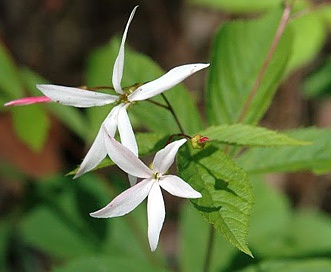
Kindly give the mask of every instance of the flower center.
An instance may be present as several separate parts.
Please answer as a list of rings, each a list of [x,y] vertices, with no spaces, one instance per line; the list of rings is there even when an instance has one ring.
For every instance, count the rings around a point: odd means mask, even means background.
[[[124,94],[122,94],[119,98],[117,102],[119,104],[123,103],[126,104],[131,103],[131,101],[129,101],[128,96],[131,94],[138,88],[142,85],[144,84],[140,83],[136,83],[136,84],[126,87],[123,88]]]
[[[153,179],[154,179],[158,181],[162,176],[162,174],[157,172],[155,174],[154,172]]]

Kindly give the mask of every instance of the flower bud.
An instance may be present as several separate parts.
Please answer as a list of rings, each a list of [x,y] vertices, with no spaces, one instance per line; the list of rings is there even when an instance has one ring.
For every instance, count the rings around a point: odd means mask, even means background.
[[[195,149],[203,149],[205,146],[207,141],[208,143],[209,139],[209,138],[205,136],[203,136],[199,134],[198,134],[193,137],[192,137],[190,141],[191,141],[192,147]]]

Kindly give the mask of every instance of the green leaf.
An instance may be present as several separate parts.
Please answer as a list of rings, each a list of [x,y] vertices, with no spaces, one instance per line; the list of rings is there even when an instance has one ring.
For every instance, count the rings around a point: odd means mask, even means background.
[[[331,66],[331,58],[330,56],[326,59],[325,59],[323,64],[319,67],[311,74],[304,80],[302,88],[303,89],[303,93],[306,97],[311,98],[317,97],[320,98],[324,97],[329,96],[331,95],[331,80],[330,76]]]
[[[286,135],[265,128],[242,124],[234,124],[232,125],[226,125],[214,126],[210,127],[205,130],[200,132],[201,135],[209,137],[209,139],[213,141],[213,140],[228,144],[247,146],[256,146],[265,147],[276,146],[305,145],[309,144],[308,142],[297,140]]]
[[[13,118],[13,125],[16,133],[19,139],[24,143],[32,150],[39,153],[42,149],[46,141],[50,125],[50,121],[47,115],[43,109],[40,105],[31,105],[28,107],[15,107],[11,109]]]
[[[42,205],[41,205],[35,209],[24,218],[21,226],[24,237],[27,242],[42,250],[59,258],[70,258],[91,253],[94,251],[82,236],[81,233],[77,232],[66,223],[51,209]]]
[[[291,56],[288,65],[287,70],[292,71],[302,66],[307,64],[316,58],[317,55],[322,48],[325,42],[327,35],[326,28],[322,17],[319,11],[313,11],[308,13],[303,16],[293,19],[289,21],[289,26],[293,33],[293,47]],[[307,9],[310,8],[304,5],[303,9]]]
[[[331,169],[331,130],[327,129],[307,128],[290,131],[287,134],[291,137],[306,141],[310,141],[314,143],[307,146],[270,148],[266,149],[258,148],[249,150],[238,159],[238,163],[247,171],[251,173],[285,172],[305,171],[309,170],[317,174],[321,174],[329,172]]]
[[[208,7],[209,8],[218,9],[224,11],[235,13],[239,13],[254,12],[261,11],[272,8],[279,7],[282,2],[282,0],[249,0],[251,1],[243,0],[231,0],[233,1],[225,0],[189,0],[190,5],[191,4],[195,4]]]
[[[24,92],[24,88],[21,83],[20,78],[18,74],[17,68],[9,53],[5,47],[3,43],[0,42],[0,69],[1,73],[0,74],[0,97],[3,99],[8,101],[19,97],[23,96]]]
[[[104,220],[94,220],[89,216],[89,212],[96,210],[101,207],[104,202],[108,201],[108,196],[104,184],[93,175],[84,175],[79,181],[79,183],[72,183],[71,179],[63,177],[55,177],[42,182],[30,193],[36,200],[38,204],[33,207],[24,216],[21,221],[20,228],[22,235],[26,241],[39,249],[59,258],[70,258],[101,251],[103,243],[109,234],[108,221]]]
[[[56,268],[51,271],[56,272],[92,272],[90,271],[97,272],[122,271],[143,272],[149,271],[154,272],[164,272],[169,270],[162,268],[158,268],[149,263],[136,258],[129,258],[125,256],[111,256],[113,257],[105,256],[88,256],[90,257],[80,258],[71,261],[61,267]]]
[[[87,83],[92,86],[111,85],[112,68],[119,49],[119,39],[113,39],[109,44],[93,52],[88,60],[87,67]],[[132,119],[145,128],[155,131],[167,133],[178,133],[179,131],[170,112],[163,108],[157,106],[145,101],[132,105],[129,111]],[[136,83],[142,83],[153,80],[159,77],[164,73],[156,63],[146,56],[135,52],[126,46],[125,57],[125,63],[122,86],[131,86]],[[202,128],[201,118],[190,94],[181,84],[164,93],[171,103],[185,131],[189,134]],[[109,108],[97,109],[87,109],[91,117],[91,122],[97,125],[92,134],[95,136],[96,132],[102,121],[109,112]],[[155,97],[154,100],[164,104],[162,97]],[[97,114],[90,113],[95,110]]]
[[[211,64],[209,73],[206,102],[207,115],[209,123],[213,125],[228,123],[237,123],[240,115],[257,78],[269,50],[281,17],[281,10],[275,10],[265,16],[258,19],[247,21],[237,21],[226,23],[222,27],[216,34],[212,48]],[[291,37],[289,32],[285,31],[266,70],[261,83],[258,88],[253,100],[242,122],[254,124],[260,120],[269,106],[277,87],[282,79],[290,52],[291,46]]]
[[[7,266],[7,262],[8,250],[10,242],[10,238],[13,227],[10,223],[3,221],[0,224],[0,270],[3,271],[7,271],[6,266]]]
[[[251,266],[241,270],[236,270],[239,272],[277,272],[281,271],[292,272],[320,272],[331,271],[331,262],[329,258],[313,258],[309,259],[300,259],[294,260],[296,259],[284,260],[267,260],[257,264]]]
[[[180,246],[179,257],[180,267],[179,271],[199,272],[204,270],[203,268],[208,245],[208,238],[210,230],[210,226],[206,221],[202,220],[196,209],[191,205],[186,205],[181,209],[180,224],[180,234],[179,232]],[[223,269],[231,263],[234,255],[239,251],[228,243],[225,240],[221,235],[215,235],[214,238],[212,255],[210,261],[210,267],[209,271],[227,271]],[[220,259],[220,251],[222,256]]]
[[[229,157],[220,150],[211,145],[199,152],[195,151],[193,155],[181,151],[178,156],[178,163],[179,175],[201,193],[203,197],[192,201],[194,205],[205,219],[224,235],[226,239],[243,252],[251,256],[252,254],[247,246],[248,225],[253,199],[253,197],[248,177]]]
[[[48,110],[68,128],[74,132],[78,135],[83,139],[86,139],[86,135],[88,134],[89,129],[87,125],[86,119],[80,110],[80,109],[73,107],[69,106],[61,105],[57,103],[48,103],[45,109]],[[40,84],[47,83],[47,81],[39,75],[27,68],[20,69],[20,74],[25,85],[28,89],[30,95],[36,96],[40,96],[43,94],[36,88],[36,84]]]

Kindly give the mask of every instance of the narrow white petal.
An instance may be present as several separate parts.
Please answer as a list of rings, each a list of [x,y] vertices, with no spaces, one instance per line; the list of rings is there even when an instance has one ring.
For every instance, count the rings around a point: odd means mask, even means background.
[[[178,149],[188,140],[184,139],[181,139],[169,144],[164,148],[156,153],[152,164],[153,166],[153,170],[154,172],[165,173],[170,167],[173,163],[175,159]]]
[[[125,39],[126,41],[127,34],[129,27],[130,24],[132,20],[136,10],[139,6],[136,6],[131,13],[127,23],[123,34],[121,43],[118,55],[115,61],[113,69],[113,73],[112,78],[113,86],[116,92],[122,94],[124,93],[121,87],[121,82],[123,73],[124,63]]]
[[[85,157],[78,170],[74,178],[75,179],[81,176],[95,167],[106,157],[107,153],[106,149],[104,145],[104,136],[102,130],[100,129],[93,143]]]
[[[188,77],[196,72],[209,66],[209,64],[189,64],[180,66],[174,68],[159,78],[153,81],[147,83],[143,85],[138,88],[131,94],[127,97],[131,101],[138,101],[145,100],[149,98],[153,97],[173,87],[184,80]]]
[[[118,129],[121,140],[121,143],[131,151],[137,156],[138,156],[138,148],[136,140],[130,121],[126,110],[127,106],[127,104],[120,109],[118,116]]]
[[[150,191],[153,184],[153,180],[146,179],[135,185],[131,187],[119,195],[114,199],[105,207],[97,211],[89,214],[90,216],[98,218],[108,218],[120,216],[124,215],[130,212],[134,209],[146,198]]]
[[[108,134],[114,136],[116,132],[117,122],[117,117],[120,107],[116,105],[111,111],[106,118],[102,124],[94,141],[79,168],[74,178],[74,179],[79,177],[85,173],[91,170],[95,167],[105,158],[107,154],[107,150],[105,146],[104,139],[104,129],[107,129]]]
[[[147,208],[148,218],[148,237],[151,250],[154,251],[156,250],[158,244],[159,238],[160,233],[162,228],[165,217],[165,208],[163,198],[158,182],[155,182],[149,193],[148,198]]]
[[[130,185],[133,186],[137,183],[137,177],[133,176],[129,174],[128,173],[128,177]]]
[[[114,136],[116,132],[118,124],[118,116],[121,109],[123,105],[122,104],[118,104],[120,105],[115,106],[108,115],[102,124],[102,125],[106,130],[110,136],[111,134],[114,138]],[[102,129],[101,127],[100,129]]]
[[[109,156],[117,166],[130,175],[142,178],[147,178],[152,177],[153,173],[150,168],[147,167],[134,153],[124,146],[115,140],[112,135],[105,135],[105,143],[107,151]]]
[[[44,95],[48,97],[53,101],[61,104],[84,108],[86,107],[101,106],[113,103],[118,100],[118,96],[85,90],[78,88],[54,85],[44,84],[39,84],[35,86],[44,94]]]
[[[162,188],[167,191],[171,194],[179,197],[188,198],[199,198],[203,196],[197,191],[193,189],[190,185],[180,178],[176,176],[172,175],[167,175],[165,176],[160,178],[159,183]]]

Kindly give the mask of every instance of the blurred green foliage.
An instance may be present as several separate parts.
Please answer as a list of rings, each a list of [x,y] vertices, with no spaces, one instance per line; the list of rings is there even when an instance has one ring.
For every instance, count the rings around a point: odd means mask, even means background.
[[[215,35],[211,49],[211,65],[208,73],[205,105],[206,119],[204,123],[195,101],[183,84],[165,92],[187,134],[203,133],[213,141],[203,150],[198,151],[187,148],[179,153],[177,166],[179,175],[202,193],[203,197],[183,207],[177,221],[180,226],[179,253],[175,258],[173,266],[183,271],[203,271],[210,224],[223,234],[215,236],[209,271],[330,271],[331,244],[328,238],[331,234],[331,218],[316,210],[303,211],[293,209],[285,196],[265,185],[262,174],[274,172],[310,171],[320,175],[331,171],[330,129],[304,128],[279,133],[256,126],[238,124],[238,120],[244,123],[256,125],[267,111],[277,89],[287,76],[314,61],[325,43],[331,24],[331,7],[310,9],[310,1],[297,1],[291,18],[264,75],[250,106],[242,120],[240,116],[272,44],[283,10],[281,0],[228,1],[224,0],[189,0],[190,4],[203,6],[232,14],[250,16],[261,13],[253,19],[238,20],[221,25]],[[88,215],[103,206],[128,185],[122,176],[90,173],[74,182],[61,174],[34,182],[23,173],[1,167],[2,175],[7,179],[18,182],[24,193],[21,201],[4,213],[0,223],[0,271],[54,271],[58,272],[89,271],[171,271],[169,257],[160,247],[156,253],[151,253],[147,241],[146,206],[142,205],[126,217],[108,220],[94,219]],[[10,108],[13,127],[18,138],[34,152],[40,152],[48,138],[53,117],[88,145],[92,142],[102,121],[110,110],[110,106],[81,109],[49,103],[44,105]],[[147,156],[162,148],[172,133],[179,133],[170,113],[148,102],[142,102],[130,108],[129,114],[135,129],[145,132],[137,134],[140,156]],[[16,63],[4,45],[0,43],[0,103],[26,96],[40,96],[35,84],[48,82],[33,71]],[[111,86],[112,67],[119,48],[119,39],[113,38],[109,43],[91,52],[86,61],[86,86]],[[149,58],[126,47],[123,86],[151,81],[165,72]],[[304,93],[309,97],[320,97],[330,92],[330,60],[326,59],[308,76],[303,85]],[[98,168],[112,165],[111,161],[106,159]],[[154,97],[154,101],[165,103],[161,97]],[[243,253],[255,256],[254,260]],[[232,145],[227,151],[225,144]]]

